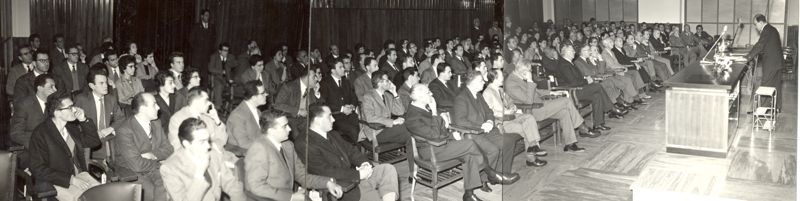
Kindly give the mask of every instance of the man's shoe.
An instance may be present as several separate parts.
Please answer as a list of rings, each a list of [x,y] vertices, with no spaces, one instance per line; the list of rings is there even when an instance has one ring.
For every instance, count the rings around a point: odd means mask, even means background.
[[[611,127],[606,126],[603,124],[599,125],[594,126],[594,129],[598,129],[604,131],[611,130]]]
[[[526,149],[528,150],[525,150],[529,153],[532,153],[536,155],[534,156],[541,157],[546,156],[549,154],[545,151],[547,150],[541,149],[537,144],[536,146],[532,146]]]
[[[582,137],[586,137],[595,138],[601,136],[601,132],[599,130],[595,129],[590,129],[592,130],[584,131],[580,131],[579,134]]]
[[[608,118],[619,119],[623,119],[624,117],[622,115],[614,113],[609,113],[608,116]]]
[[[463,195],[463,201],[482,201],[482,199],[481,199],[474,194],[472,190],[468,191],[466,191]]]
[[[538,158],[534,156],[532,157],[528,157],[528,159],[526,161],[526,165],[529,166],[539,167],[544,166],[547,164],[547,161],[538,159]]]
[[[498,172],[494,170],[490,169],[485,169],[486,174],[488,178],[489,183],[492,184],[500,184],[505,185],[512,184],[519,180],[520,178],[519,174],[515,173],[509,174]]]
[[[492,192],[492,190],[490,186],[491,185],[490,182],[486,181],[487,182],[483,182],[481,188],[480,186],[481,191],[487,192],[488,193]]]
[[[583,152],[586,150],[583,148],[578,147],[576,143],[572,143],[574,144],[564,146],[564,150],[565,152],[569,151],[574,152]]]

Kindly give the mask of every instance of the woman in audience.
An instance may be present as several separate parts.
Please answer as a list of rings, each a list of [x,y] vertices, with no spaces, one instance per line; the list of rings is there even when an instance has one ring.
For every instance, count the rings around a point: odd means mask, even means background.
[[[141,92],[144,92],[144,88],[140,79],[135,76],[136,69],[133,56],[126,55],[119,58],[119,65],[122,70],[122,77],[116,81],[115,85],[116,87],[118,100],[120,104],[120,106],[126,114],[130,114],[130,105],[132,100],[135,95]]]
[[[531,42],[529,47],[526,50],[523,58],[528,59],[534,61],[540,61],[542,58],[539,48],[536,42]]]
[[[196,69],[190,68],[184,71],[180,81],[185,87],[180,89],[175,92],[175,106],[176,110],[179,110],[188,104],[188,91],[195,87],[200,86],[201,80],[199,73]]]
[[[159,70],[155,63],[154,52],[150,49],[143,49],[142,54],[143,55],[145,56],[142,62],[135,64],[137,65],[136,70],[136,77],[143,80],[150,80],[154,78],[156,74]]]

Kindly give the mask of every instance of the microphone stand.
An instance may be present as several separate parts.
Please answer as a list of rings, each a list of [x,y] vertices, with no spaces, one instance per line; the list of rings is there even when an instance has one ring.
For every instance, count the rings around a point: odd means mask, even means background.
[[[703,56],[703,61],[707,59],[706,58],[715,47],[718,43],[724,36],[727,30],[728,29],[724,29],[722,33],[715,42],[709,50],[708,49],[706,55]]]

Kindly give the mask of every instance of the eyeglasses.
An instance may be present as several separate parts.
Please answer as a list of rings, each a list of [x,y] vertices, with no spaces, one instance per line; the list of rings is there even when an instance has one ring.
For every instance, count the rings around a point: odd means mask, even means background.
[[[49,59],[37,59],[37,61],[45,63],[45,62],[49,62]]]
[[[57,108],[56,111],[69,110],[70,110],[74,109],[74,105],[71,105],[65,108]]]

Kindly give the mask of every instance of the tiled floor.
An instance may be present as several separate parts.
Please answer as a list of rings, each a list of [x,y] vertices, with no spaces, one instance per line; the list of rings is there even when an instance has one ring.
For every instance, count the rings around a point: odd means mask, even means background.
[[[655,97],[637,111],[633,111],[621,120],[606,120],[612,130],[597,138],[579,138],[579,145],[588,150],[582,153],[565,153],[554,147],[552,138],[541,145],[548,150],[549,156],[542,158],[549,162],[548,166],[536,168],[525,166],[523,155],[515,158],[514,170],[522,175],[522,179],[513,185],[495,187],[492,193],[479,192],[479,196],[487,200],[631,200],[631,185],[646,186],[662,181],[669,181],[673,190],[706,196],[746,200],[794,200],[796,195],[797,137],[796,133],[797,111],[797,78],[791,77],[784,82],[784,109],[779,115],[778,127],[770,137],[769,132],[750,129],[750,119],[743,119],[740,124],[738,142],[726,158],[714,158],[665,153],[664,111],[665,107],[664,93],[650,93]],[[459,181],[439,190],[439,200],[461,200],[463,182]],[[410,175],[405,161],[395,165],[401,177],[402,195],[409,195],[410,189],[406,179]],[[431,188],[418,185],[414,195],[416,200],[431,200]],[[410,196],[404,196],[402,200],[410,200]]]

